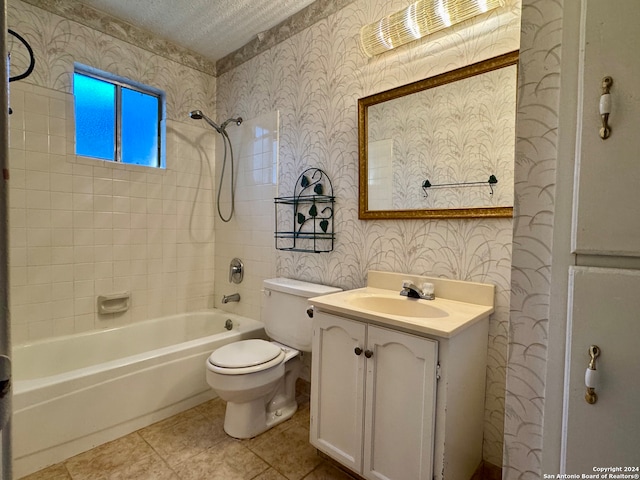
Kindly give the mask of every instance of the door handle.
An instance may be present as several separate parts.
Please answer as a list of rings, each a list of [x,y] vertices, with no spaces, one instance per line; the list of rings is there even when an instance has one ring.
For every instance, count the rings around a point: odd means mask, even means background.
[[[611,76],[607,76],[602,79],[602,93],[600,98],[599,107],[602,125],[599,131],[600,136],[604,141],[611,135],[611,129],[608,123],[609,115],[611,112],[611,97],[610,90],[613,80]]]
[[[590,361],[585,372],[585,384],[586,388],[585,399],[589,404],[595,404],[598,398],[595,389],[597,387],[598,379],[596,368],[596,360],[600,353],[600,348],[596,345],[592,345],[589,347]]]

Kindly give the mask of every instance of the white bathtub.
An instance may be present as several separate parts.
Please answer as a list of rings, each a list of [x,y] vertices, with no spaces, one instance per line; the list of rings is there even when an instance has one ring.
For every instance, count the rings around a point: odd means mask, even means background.
[[[141,322],[123,327],[68,336],[13,346],[13,396],[14,475],[18,478],[194,406],[216,396],[205,380],[205,362],[208,355],[219,346],[246,338],[266,338],[261,322],[216,310],[208,310]],[[224,329],[227,318],[233,321],[233,330]]]

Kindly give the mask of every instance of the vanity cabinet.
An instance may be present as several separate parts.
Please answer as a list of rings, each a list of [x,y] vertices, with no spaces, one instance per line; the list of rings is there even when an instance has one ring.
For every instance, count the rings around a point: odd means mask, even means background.
[[[484,423],[484,407],[488,330],[488,314],[452,333],[445,331],[439,335],[384,324],[352,314],[322,310],[321,301],[331,307],[330,295],[315,298],[311,383],[311,418],[310,441],[317,449],[366,479],[379,480],[470,480],[481,463]]]
[[[433,339],[343,317],[316,310],[314,317],[313,340],[311,418],[310,442],[318,449],[367,479],[394,480],[425,480],[433,478],[433,465],[438,359],[438,341]]]

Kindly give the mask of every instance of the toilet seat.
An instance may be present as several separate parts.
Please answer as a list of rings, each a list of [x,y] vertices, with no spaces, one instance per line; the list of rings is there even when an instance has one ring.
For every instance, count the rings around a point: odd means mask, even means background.
[[[228,344],[214,351],[209,357],[207,365],[211,371],[227,375],[238,375],[258,372],[270,368],[283,362],[285,358],[285,351],[279,346],[264,340],[254,339],[250,339]]]

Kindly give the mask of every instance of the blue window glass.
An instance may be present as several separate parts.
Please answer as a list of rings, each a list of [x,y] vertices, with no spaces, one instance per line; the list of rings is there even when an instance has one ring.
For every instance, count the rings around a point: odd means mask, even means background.
[[[75,73],[74,78],[76,137],[76,154],[108,160],[115,160],[115,98],[116,92],[115,85],[98,79]]]
[[[138,84],[105,72],[99,72],[93,69],[76,65],[77,69],[74,73],[74,86],[76,125],[76,151],[78,155],[142,166],[161,167],[162,137],[161,125],[164,97],[163,93],[151,87]]]
[[[123,87],[121,91],[121,111],[122,117],[121,150],[121,161],[124,163],[148,166],[158,166],[158,136],[159,112],[158,97]]]

